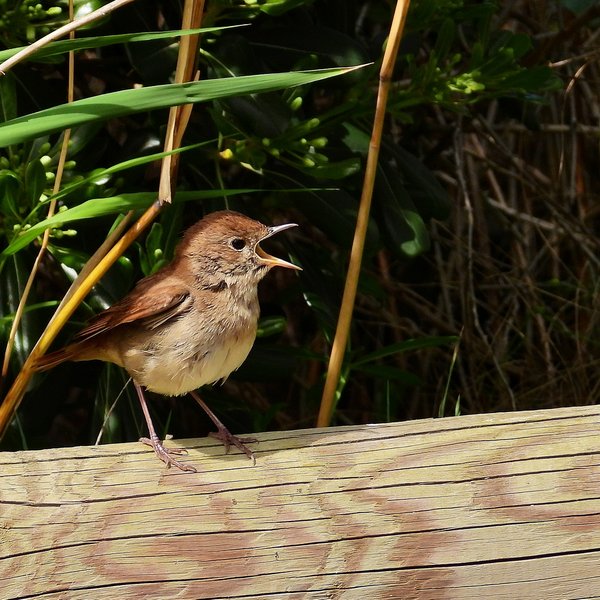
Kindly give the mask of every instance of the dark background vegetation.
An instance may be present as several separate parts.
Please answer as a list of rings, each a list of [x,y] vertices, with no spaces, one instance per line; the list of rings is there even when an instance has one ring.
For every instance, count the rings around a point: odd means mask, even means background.
[[[600,254],[598,248],[600,93],[600,8],[590,0],[478,2],[416,0],[412,5],[394,75],[360,288],[334,423],[345,424],[596,403],[600,391],[598,339]],[[305,268],[302,273],[272,272],[260,287],[262,318],[259,338],[247,363],[222,386],[203,389],[204,397],[234,432],[311,427],[317,412],[349,254],[373,114],[379,63],[394,7],[391,1],[332,0],[260,2],[208,0],[203,27],[251,23],[248,27],[205,34],[199,64],[202,79],[313,68],[374,63],[350,75],[295,89],[196,105],[183,144],[207,141],[207,146],[183,154],[177,188],[187,190],[238,188],[261,190],[228,198],[174,204],[105,277],[63,332],[57,345],[65,343],[89,317],[126,293],[137,279],[163,265],[182,230],[206,213],[227,206],[269,223],[295,221],[301,226],[270,244],[271,252],[290,256]],[[143,434],[143,420],[127,376],[113,365],[77,362],[36,377],[1,447],[11,449],[93,443],[102,429],[102,441],[130,441]],[[12,358],[10,378],[14,377],[72,278],[107,235],[116,216],[79,222],[54,231]],[[43,219],[39,191],[49,194],[58,156],[58,135],[0,150],[0,250],[24,227]],[[159,41],[83,51],[76,57],[76,94],[80,97],[170,81],[177,56],[177,44]],[[75,130],[66,183],[127,159],[161,150],[167,111],[154,111]],[[66,101],[66,61],[61,58],[23,63],[12,73],[19,116]],[[147,0],[133,3],[78,36],[178,29],[182,18],[178,2]],[[49,2],[27,14],[12,11],[0,1],[0,42],[7,48],[24,45],[65,21],[65,2]],[[35,242],[11,257],[2,257],[0,335],[4,347],[17,301],[39,245]],[[191,399],[154,398],[156,428],[179,437],[203,436],[212,428]],[[68,206],[116,193],[157,190],[159,169],[157,163],[100,179],[68,199]]]

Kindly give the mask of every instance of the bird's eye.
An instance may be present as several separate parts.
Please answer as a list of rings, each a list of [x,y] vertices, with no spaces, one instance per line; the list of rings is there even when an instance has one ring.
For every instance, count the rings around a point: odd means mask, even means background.
[[[234,249],[238,251],[241,251],[246,245],[246,243],[244,239],[239,238],[235,238],[230,241],[230,246]]]

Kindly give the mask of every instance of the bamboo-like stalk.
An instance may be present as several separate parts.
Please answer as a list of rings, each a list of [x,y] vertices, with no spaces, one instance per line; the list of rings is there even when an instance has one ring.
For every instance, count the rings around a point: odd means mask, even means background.
[[[391,78],[409,6],[411,0],[397,0],[388,40],[382,61],[374,121],[366,163],[365,174],[350,259],[336,331],[329,362],[323,394],[316,427],[325,427],[329,425],[332,417],[344,356],[346,350],[360,272],[378,159],[387,102]]]
[[[175,157],[168,156],[163,159],[161,174],[161,182],[165,182],[168,193],[154,202],[132,226],[98,262],[84,279],[78,278],[68,292],[69,296],[67,300],[62,302],[27,359],[0,407],[0,438],[3,436],[21,401],[33,372],[35,361],[45,353],[54,339],[76,309],[93,287],[128,247],[153,221],[160,211],[164,201],[170,199],[173,179],[177,169],[179,155]],[[176,73],[176,82],[181,83],[194,78],[195,60],[198,35],[186,36],[186,43],[180,47]],[[165,149],[173,150],[180,142],[189,117],[189,110],[184,107],[177,107],[184,115],[182,119],[172,108],[165,139]],[[204,0],[185,0],[182,29],[199,28],[202,19]],[[92,258],[98,259],[99,251]],[[103,244],[102,249],[106,248],[107,244]],[[120,5],[127,3],[121,1]]]
[[[181,38],[175,75],[175,83],[181,83],[195,78],[195,74],[199,36],[194,35]],[[191,113],[191,105],[174,106],[170,109],[164,146],[164,152],[170,152],[180,144]],[[176,177],[180,154],[166,156],[162,161],[158,197],[160,203],[172,203],[173,183]],[[182,29],[191,29],[199,26],[202,19],[204,0],[193,2],[186,1],[182,21]]]

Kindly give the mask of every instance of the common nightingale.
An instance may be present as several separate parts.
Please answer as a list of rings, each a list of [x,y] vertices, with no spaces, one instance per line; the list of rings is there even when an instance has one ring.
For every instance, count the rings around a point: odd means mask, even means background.
[[[214,436],[223,441],[227,451],[232,443],[250,458],[254,455],[246,445],[253,439],[241,439],[231,434],[195,391],[202,386],[225,379],[244,362],[255,340],[259,310],[257,286],[269,270],[275,266],[300,270],[298,266],[265,253],[258,244],[273,235],[296,225],[292,223],[269,227],[242,214],[231,211],[219,211],[208,215],[187,230],[177,248],[172,262],[154,274],[139,281],[131,292],[111,307],[95,316],[70,345],[41,358],[35,365],[36,370],[46,370],[66,361],[101,360],[114,363],[126,369],[134,383],[149,430],[149,437],[139,440],[153,447],[158,457],[169,467],[173,465],[184,471],[197,470],[173,457],[182,454],[186,450],[166,448],[157,435],[150,416],[144,394],[144,389],[170,396],[179,396],[188,393],[201,405],[218,429]]]

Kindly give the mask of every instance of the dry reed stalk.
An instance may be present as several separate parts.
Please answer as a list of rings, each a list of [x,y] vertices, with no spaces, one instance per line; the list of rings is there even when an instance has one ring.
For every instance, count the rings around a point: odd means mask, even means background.
[[[394,66],[403,31],[410,0],[397,0],[394,14],[380,72],[380,78],[372,133],[367,158],[363,185],[355,232],[339,317],[327,372],[326,380],[317,421],[317,427],[325,427],[329,425],[332,417],[344,357],[347,345],[358,284],[373,191],[388,96]]]

